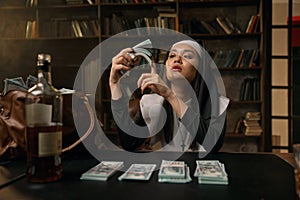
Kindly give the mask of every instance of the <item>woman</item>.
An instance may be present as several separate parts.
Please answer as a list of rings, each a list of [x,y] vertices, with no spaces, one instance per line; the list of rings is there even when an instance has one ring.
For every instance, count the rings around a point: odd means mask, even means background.
[[[152,66],[151,73],[142,73],[137,82],[137,86],[142,93],[150,89],[152,93],[143,95],[139,103],[140,107],[138,112],[133,115],[135,123],[139,125],[146,125],[148,131],[136,131],[144,136],[128,135],[133,131],[131,120],[126,119],[126,109],[127,104],[124,104],[124,95],[120,87],[121,71],[130,71],[132,65],[135,61],[131,55],[132,49],[128,48],[123,50],[112,59],[112,65],[109,84],[112,94],[112,110],[117,124],[123,124],[128,128],[120,128],[119,133],[121,145],[125,150],[134,151],[143,148],[148,147],[153,150],[158,150],[183,151],[190,150],[207,151],[207,150],[216,152],[221,148],[225,131],[224,124],[220,118],[225,118],[225,109],[228,103],[227,99],[222,97],[218,92],[217,83],[209,84],[210,90],[204,80],[205,73],[210,76],[206,71],[205,66],[206,65],[203,50],[197,42],[190,40],[184,40],[174,44],[169,51],[165,61],[164,74],[164,79],[156,72],[155,66]],[[209,133],[210,137],[206,141],[205,145],[203,146],[204,139]],[[221,103],[225,108],[219,108],[219,101],[226,101]],[[212,103],[217,105],[218,109],[215,109]]]

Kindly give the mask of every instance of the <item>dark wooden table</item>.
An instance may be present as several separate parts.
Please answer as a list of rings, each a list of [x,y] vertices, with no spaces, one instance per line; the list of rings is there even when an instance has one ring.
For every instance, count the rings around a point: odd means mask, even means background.
[[[31,200],[40,199],[44,200],[89,199],[128,199],[133,200],[138,199],[149,200],[168,199],[177,200],[175,199],[185,200],[189,199],[193,200],[198,199],[253,199],[278,199],[283,200],[296,199],[294,175],[294,168],[289,162],[274,154],[260,153],[256,154],[242,153],[221,153],[208,155],[205,159],[216,159],[224,163],[229,177],[229,185],[206,185],[198,184],[197,180],[193,175],[195,168],[195,161],[199,159],[198,154],[190,152],[183,155],[177,160],[183,160],[189,165],[193,181],[186,184],[162,183],[158,183],[158,172],[156,170],[149,181],[118,181],[117,179],[122,173],[121,171],[112,176],[107,182],[95,181],[80,181],[80,175],[87,170],[98,163],[99,161],[89,156],[85,157],[72,157],[64,158],[63,162],[64,172],[64,177],[60,180],[56,182],[44,184],[28,183],[24,177],[20,177],[25,171],[25,161],[19,160],[12,161],[1,166],[1,180],[17,177],[18,178],[0,189],[0,199],[10,199]],[[3,171],[10,175],[5,177]]]

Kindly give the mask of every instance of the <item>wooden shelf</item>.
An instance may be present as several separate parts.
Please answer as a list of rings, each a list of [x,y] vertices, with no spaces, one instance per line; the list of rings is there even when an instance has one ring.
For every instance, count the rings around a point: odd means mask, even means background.
[[[100,6],[103,7],[115,7],[122,6],[122,8],[127,7],[125,6],[136,7],[134,6],[139,7],[144,7],[142,8],[148,7],[159,6],[163,6],[176,5],[176,2],[175,1],[171,2],[171,1],[169,2],[154,2],[138,3],[100,3]]]
[[[254,100],[248,101],[244,100],[246,101],[239,101],[231,100],[231,102],[229,103],[234,104],[259,104],[263,103],[263,102],[259,100]]]
[[[227,138],[261,138],[261,135],[247,135],[240,133],[241,134],[230,133],[226,133],[225,136]]]
[[[221,68],[217,68],[221,71],[236,71],[251,70],[260,70],[263,68],[259,67],[240,67],[236,68],[232,67],[219,67]]]
[[[239,33],[234,33],[232,34],[186,34],[189,36],[193,38],[203,39],[212,40],[218,40],[216,39],[225,40],[239,39],[252,38],[257,38],[261,36],[261,33],[243,33],[237,34]]]
[[[241,0],[243,1],[237,0],[223,0],[205,1],[199,1],[201,2],[194,0],[177,0],[179,1],[179,5],[182,6],[197,7],[220,7],[218,6],[222,7],[226,6],[233,7],[240,6],[257,5],[259,2],[259,0]]]

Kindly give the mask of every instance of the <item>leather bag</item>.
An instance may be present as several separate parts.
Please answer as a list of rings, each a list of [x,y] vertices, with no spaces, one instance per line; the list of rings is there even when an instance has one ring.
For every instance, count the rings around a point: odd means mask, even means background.
[[[26,130],[25,113],[25,100],[27,91],[17,90],[11,90],[4,95],[0,93],[0,158],[2,157],[11,158],[19,156],[26,152],[25,135]],[[63,94],[63,147],[62,152],[70,150],[76,146],[89,135],[92,130],[93,130],[95,119],[93,112],[88,100],[87,96],[82,93],[76,93],[72,94]],[[80,137],[78,135],[74,124],[72,108],[72,98],[76,98],[76,101],[82,102],[82,107],[79,112],[90,117],[90,123],[88,127],[86,132]]]
[[[4,95],[0,95],[0,157],[10,149],[13,148],[9,154],[16,154],[20,147],[24,152],[25,150],[25,110],[24,106],[25,106],[26,91],[16,90],[11,90]],[[14,155],[9,155],[12,156]]]

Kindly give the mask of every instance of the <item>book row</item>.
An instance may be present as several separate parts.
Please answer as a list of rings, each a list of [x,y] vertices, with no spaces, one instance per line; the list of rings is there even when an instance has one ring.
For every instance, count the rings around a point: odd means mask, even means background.
[[[92,5],[95,4],[96,0],[65,0],[66,4],[88,4]]]
[[[39,5],[43,5],[51,3],[51,5],[84,5],[82,4],[96,5],[98,2],[103,3],[157,3],[170,2],[174,2],[174,0],[61,0],[47,1],[29,0],[26,0],[22,1],[17,1],[12,4],[12,3],[4,1],[2,2],[0,2],[0,6],[20,6],[33,7]]]
[[[226,34],[230,35],[231,34],[252,33],[259,32],[260,29],[259,24],[259,15],[252,15],[249,20],[246,27],[239,27],[237,24],[227,17],[221,18],[223,17],[217,17],[213,20],[212,21],[202,20],[194,18],[189,21],[186,21],[182,23],[182,32],[188,34],[209,34],[213,35],[220,34]]]
[[[260,82],[258,78],[245,78],[241,85],[240,90],[240,100],[243,101],[251,101],[260,100]]]
[[[36,20],[22,20],[18,21],[1,21],[4,23],[0,23],[0,37],[11,38],[32,38],[36,37],[36,32],[37,34],[36,27]]]
[[[260,63],[260,53],[259,49],[230,49],[228,50],[211,50],[208,52],[218,68],[246,68],[259,67]]]
[[[61,1],[57,0],[59,1],[51,1],[51,5],[66,5],[64,4],[70,5],[74,5],[87,4],[92,5],[96,4],[97,0],[59,0]],[[43,4],[47,2],[43,2],[36,0],[25,0],[24,3],[25,6],[28,7],[33,7],[38,5],[39,4]],[[22,6],[22,5],[23,4],[19,5]]]
[[[99,36],[99,25],[98,20],[91,20],[93,19],[86,20],[80,19],[82,20],[62,19],[58,18],[54,18],[43,22],[39,27],[39,32],[37,28],[37,24],[36,20],[30,20],[24,21],[26,20],[17,21],[13,23],[8,22],[0,25],[0,37],[15,38],[26,38],[49,37],[80,37]]]
[[[156,17],[144,17],[136,19],[129,19],[125,17],[124,17],[122,13],[114,13],[113,12],[112,17],[105,17],[103,25],[104,27],[104,31],[106,31],[102,34],[107,35],[116,34],[120,32],[136,28],[147,27],[151,27],[166,28],[175,30],[176,28],[176,15],[171,13],[161,13]],[[144,33],[139,33],[142,34]]]
[[[48,21],[45,21],[42,25],[40,29],[40,32],[44,35],[40,34],[41,37],[81,37],[98,36],[99,34],[99,21],[96,19],[71,19],[73,20],[65,19],[55,18]]]
[[[101,3],[157,3],[170,2],[174,2],[174,0],[100,0]]]
[[[43,34],[38,34],[36,20],[23,20],[15,22],[7,22],[1,23],[0,30],[0,37],[9,37],[13,38],[18,37],[33,38],[38,36],[45,37],[78,37],[99,36],[99,28],[100,24],[98,19],[84,19],[79,15],[76,19],[60,18],[55,18],[46,20],[39,24],[39,31]],[[145,27],[156,27],[177,30],[177,24],[178,18],[173,8],[166,7],[166,9],[160,10],[160,8],[154,8],[155,17],[143,17],[135,19],[127,18],[122,12],[114,13],[110,16],[105,16],[101,24],[103,29],[102,34],[106,35],[106,36],[119,33],[131,29]],[[179,30],[184,33],[217,34],[222,34],[245,33],[240,29],[226,17],[225,18],[217,17],[214,21],[208,22],[201,20],[193,19],[189,21],[183,22],[179,25]],[[250,21],[255,21],[257,25],[260,17],[256,15],[250,18],[250,20],[245,32],[250,33],[257,29],[250,28],[252,23]],[[138,33],[142,35],[146,33]]]

